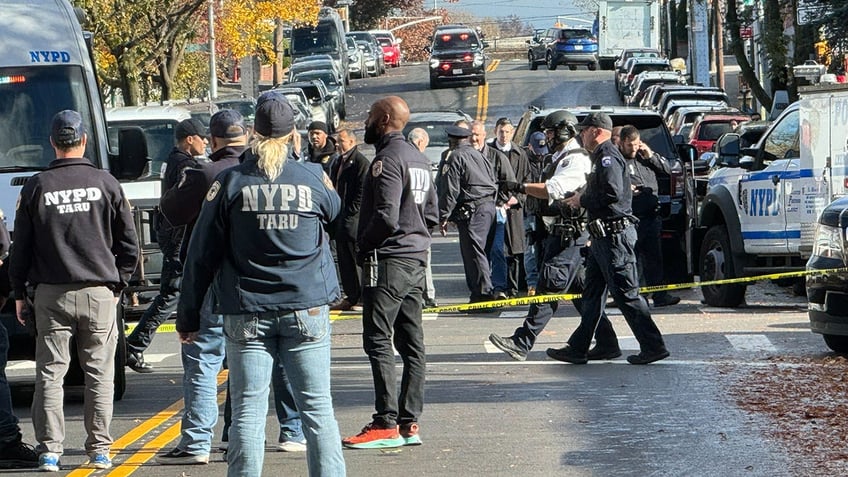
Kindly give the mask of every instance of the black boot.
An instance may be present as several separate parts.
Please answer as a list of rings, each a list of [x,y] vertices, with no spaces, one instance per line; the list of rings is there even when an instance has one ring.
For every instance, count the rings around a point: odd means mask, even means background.
[[[128,351],[127,358],[127,366],[133,370],[139,373],[152,373],[154,370],[153,366],[145,362],[142,352]]]

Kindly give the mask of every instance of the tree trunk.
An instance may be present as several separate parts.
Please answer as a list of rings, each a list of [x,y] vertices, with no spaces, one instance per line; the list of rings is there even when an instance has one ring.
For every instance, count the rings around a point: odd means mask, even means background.
[[[677,45],[678,41],[677,24],[676,20],[677,16],[677,6],[675,0],[669,0],[666,4],[668,10],[666,18],[668,23],[670,43],[669,48],[669,58],[675,58],[679,57]]]
[[[133,106],[139,104],[141,90],[140,89],[140,80],[138,73],[141,69],[140,65],[135,64],[134,57],[130,52],[125,50],[117,53],[113,52],[116,59],[117,70],[119,75],[120,87],[125,106]]]
[[[737,13],[737,4],[736,0],[727,0],[726,6],[727,10],[726,18],[727,28],[730,38],[730,48],[734,55],[740,68],[743,77],[751,89],[752,94],[766,109],[770,110],[772,105],[772,99],[763,88],[745,53],[744,43],[740,35],[740,23]]]

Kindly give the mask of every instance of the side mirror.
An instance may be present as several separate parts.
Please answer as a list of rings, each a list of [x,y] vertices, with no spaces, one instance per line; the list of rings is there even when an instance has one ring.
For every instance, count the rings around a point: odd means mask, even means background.
[[[676,145],[676,149],[681,162],[688,164],[693,162],[697,159],[698,155],[696,148],[690,144],[685,144],[681,143]]]
[[[483,48],[487,48],[491,45],[486,41],[482,41],[481,44],[482,42],[482,46]]]
[[[748,155],[744,155],[739,158],[738,162],[738,166],[743,169],[748,170],[752,169],[754,165],[755,161],[755,157]]]
[[[723,158],[728,157],[737,157],[741,154],[740,147],[740,135],[735,133],[726,133],[719,138],[715,144],[715,150],[721,159],[721,162],[728,162]]]
[[[700,160],[706,162],[711,170],[713,168],[718,164],[718,155],[714,152],[705,152],[700,155]]]
[[[118,154],[109,156],[110,169],[113,176],[120,180],[133,180],[137,179],[141,176],[149,161],[147,143],[145,134],[140,127],[130,127],[120,129],[118,135]]]

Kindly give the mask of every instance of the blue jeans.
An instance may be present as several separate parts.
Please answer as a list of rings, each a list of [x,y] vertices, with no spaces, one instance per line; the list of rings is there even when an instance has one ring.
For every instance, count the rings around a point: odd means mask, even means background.
[[[13,412],[10,388],[6,376],[5,369],[7,364],[9,344],[8,333],[4,324],[0,323],[0,445],[11,442],[17,441],[21,439],[21,433],[17,418]]]
[[[330,386],[330,367],[331,349],[329,307],[325,305],[307,310],[300,310],[292,313],[268,312],[224,316],[224,326],[232,392],[233,418],[229,436],[228,463],[228,476],[259,476],[262,472],[265,448],[265,428],[269,388],[275,360],[282,364],[291,385],[297,407],[305,424],[303,428],[307,442],[307,459],[310,476],[344,476],[346,472],[338,425],[334,415]]]
[[[214,297],[211,291],[206,294],[200,316],[200,328],[194,343],[181,345],[181,356],[184,370],[183,383],[184,403],[185,409],[181,424],[181,439],[177,447],[186,452],[199,455],[210,455],[214,428],[218,418],[217,387],[217,374],[221,369],[224,357],[225,347],[222,323],[222,315],[212,313]]]
[[[491,234],[493,234],[492,243],[488,255],[491,271],[491,279],[493,292],[503,292],[507,291],[507,262],[504,250],[505,244],[505,224],[498,219],[493,226]],[[502,209],[497,209],[497,214],[503,214]]]

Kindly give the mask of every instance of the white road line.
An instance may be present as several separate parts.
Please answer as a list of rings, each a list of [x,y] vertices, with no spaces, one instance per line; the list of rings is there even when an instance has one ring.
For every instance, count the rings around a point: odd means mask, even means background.
[[[494,354],[503,353],[501,350],[496,347],[487,339],[483,343],[484,348],[487,354]]]
[[[422,321],[433,321],[437,320],[439,313],[422,313]]]
[[[752,352],[759,352],[763,351],[772,352],[778,351],[775,347],[765,335],[757,334],[726,334],[725,337],[737,351]]]

